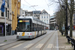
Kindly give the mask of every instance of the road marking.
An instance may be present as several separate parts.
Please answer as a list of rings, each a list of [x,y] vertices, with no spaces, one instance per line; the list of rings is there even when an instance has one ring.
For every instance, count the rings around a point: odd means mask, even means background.
[[[42,44],[40,44],[35,47],[36,48],[40,48],[44,45]]]
[[[13,47],[11,48],[15,48],[21,46],[23,44],[19,44]]]
[[[57,47],[59,47],[58,38],[58,32],[57,35]],[[56,49],[59,50],[59,48]]]
[[[0,45],[0,46],[3,45],[7,44],[5,43],[1,44]]]
[[[28,48],[34,44],[30,44],[26,46],[23,48]]]
[[[47,48],[52,48],[53,46],[53,44],[49,44]]]

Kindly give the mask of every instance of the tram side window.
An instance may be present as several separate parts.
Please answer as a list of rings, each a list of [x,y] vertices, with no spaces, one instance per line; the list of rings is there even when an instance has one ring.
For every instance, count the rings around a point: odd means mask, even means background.
[[[46,30],[46,26],[44,26],[44,30]]]
[[[44,26],[42,26],[42,30],[44,30]]]
[[[37,31],[37,24],[34,24],[34,31]]]
[[[38,25],[38,31],[41,31],[42,30],[41,25]]]
[[[31,27],[31,31],[37,31],[37,24],[35,24],[33,23]]]
[[[42,29],[42,25],[40,25],[40,32]]]
[[[37,30],[40,31],[40,27],[38,23],[38,25]]]
[[[41,25],[41,30],[43,30],[43,25]]]
[[[39,31],[39,25],[37,23],[37,31]]]
[[[31,31],[34,31],[34,24],[32,23],[31,27]]]

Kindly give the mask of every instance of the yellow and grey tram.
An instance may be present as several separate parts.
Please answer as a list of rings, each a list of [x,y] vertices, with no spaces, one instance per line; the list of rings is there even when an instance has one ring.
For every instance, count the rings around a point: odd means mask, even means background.
[[[29,16],[27,17],[22,17],[18,18],[17,31],[17,39],[31,39],[37,37],[46,33],[46,26],[47,28],[46,23],[43,22],[38,19],[37,19],[33,17]]]

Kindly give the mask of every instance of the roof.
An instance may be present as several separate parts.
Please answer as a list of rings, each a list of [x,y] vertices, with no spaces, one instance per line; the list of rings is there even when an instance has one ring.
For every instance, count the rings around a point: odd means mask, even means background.
[[[46,10],[42,10],[41,13],[47,13],[47,11]]]
[[[42,12],[40,11],[33,11],[34,14],[40,14]]]

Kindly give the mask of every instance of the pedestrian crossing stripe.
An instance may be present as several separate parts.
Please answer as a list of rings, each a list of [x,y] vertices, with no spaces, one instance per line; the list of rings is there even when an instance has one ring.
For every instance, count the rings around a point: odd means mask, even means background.
[[[34,48],[41,48],[43,45],[44,44],[39,44]]]
[[[13,47],[11,48],[15,48],[21,46],[23,44],[19,44]]]
[[[3,45],[7,44],[6,43],[2,43],[1,45],[0,43],[0,46]]]
[[[52,48],[53,46],[53,44],[50,44],[46,47],[48,48]]]
[[[30,44],[26,46],[23,48],[28,48],[34,44]]]

